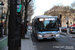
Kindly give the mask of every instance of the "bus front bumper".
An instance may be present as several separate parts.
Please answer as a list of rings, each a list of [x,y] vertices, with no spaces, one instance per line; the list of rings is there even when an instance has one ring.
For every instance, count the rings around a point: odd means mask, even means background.
[[[58,38],[60,37],[60,34],[56,34],[58,35],[47,37],[43,37],[42,35],[38,36],[38,38],[39,40],[46,39]]]

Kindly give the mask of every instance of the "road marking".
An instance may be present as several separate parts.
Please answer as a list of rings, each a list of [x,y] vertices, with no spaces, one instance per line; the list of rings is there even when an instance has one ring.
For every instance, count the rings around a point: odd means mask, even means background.
[[[0,42],[7,38],[7,36],[1,40],[0,41]]]

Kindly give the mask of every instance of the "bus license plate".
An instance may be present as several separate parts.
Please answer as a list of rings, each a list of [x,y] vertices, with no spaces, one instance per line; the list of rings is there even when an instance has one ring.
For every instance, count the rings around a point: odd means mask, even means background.
[[[44,34],[44,37],[50,37],[52,35],[50,34]]]

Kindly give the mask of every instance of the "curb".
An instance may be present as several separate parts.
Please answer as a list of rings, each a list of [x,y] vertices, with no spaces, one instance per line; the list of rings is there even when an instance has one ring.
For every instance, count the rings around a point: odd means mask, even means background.
[[[72,38],[75,38],[75,36],[72,36]]]
[[[1,40],[0,41],[0,42],[7,38],[7,36]]]
[[[62,35],[66,36],[66,34],[60,33]]]
[[[67,36],[68,34],[59,33],[62,35]],[[69,37],[75,38],[75,36],[71,36]]]

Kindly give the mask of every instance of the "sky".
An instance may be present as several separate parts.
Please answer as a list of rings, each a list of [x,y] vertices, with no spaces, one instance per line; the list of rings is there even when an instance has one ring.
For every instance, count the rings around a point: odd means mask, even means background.
[[[51,8],[55,5],[61,5],[68,6],[75,1],[75,0],[34,0],[34,8],[35,6],[34,11],[34,15],[33,13],[32,18],[38,15],[43,15],[45,11],[50,10],[50,8]]]

